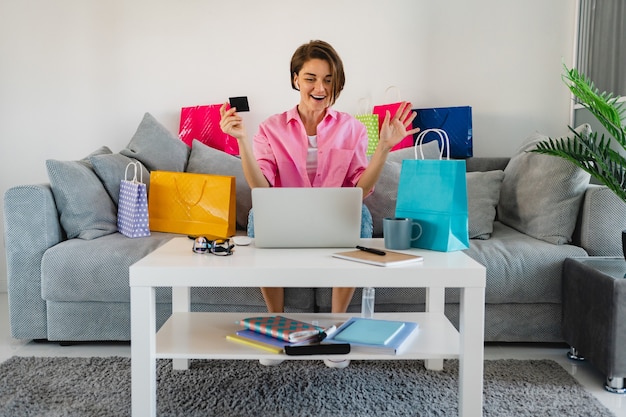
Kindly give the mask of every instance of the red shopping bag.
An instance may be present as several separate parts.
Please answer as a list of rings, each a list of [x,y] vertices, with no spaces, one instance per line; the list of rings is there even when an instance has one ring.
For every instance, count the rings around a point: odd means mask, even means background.
[[[182,107],[181,114],[179,132],[179,136],[182,141],[191,147],[193,139],[196,139],[205,144],[211,147],[225,152],[232,155],[239,155],[239,151],[237,139],[223,132],[220,127],[220,108],[222,104],[214,104],[189,107]]]

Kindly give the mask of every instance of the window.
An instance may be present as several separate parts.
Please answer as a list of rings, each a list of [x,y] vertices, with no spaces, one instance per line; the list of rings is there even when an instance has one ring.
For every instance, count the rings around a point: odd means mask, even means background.
[[[580,0],[578,29],[577,62],[577,69],[591,79],[601,92],[609,92],[616,96],[626,97],[626,2],[622,0]]]

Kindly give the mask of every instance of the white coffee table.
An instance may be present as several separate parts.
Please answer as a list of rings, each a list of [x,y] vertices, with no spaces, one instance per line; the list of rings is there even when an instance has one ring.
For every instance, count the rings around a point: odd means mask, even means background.
[[[346,249],[257,249],[254,245],[237,247],[234,255],[225,257],[194,254],[191,250],[192,242],[186,238],[175,238],[130,267],[132,412],[133,416],[156,416],[156,359],[173,358],[175,368],[185,370],[189,359],[247,359],[276,358],[277,355],[227,341],[225,336],[238,330],[235,320],[246,317],[251,313],[206,313],[190,312],[190,287],[334,287],[426,287],[426,313],[375,313],[376,318],[414,321],[420,324],[419,333],[405,353],[398,355],[367,354],[352,352],[344,357],[356,360],[405,359],[424,360],[428,369],[441,370],[445,358],[459,359],[459,416],[482,416],[485,268],[460,251],[445,253],[421,250],[407,251],[424,256],[424,262],[396,267],[380,267],[334,258],[332,253]],[[172,287],[172,316],[156,333],[155,287]],[[444,315],[445,288],[460,288],[460,328],[458,332]],[[346,319],[354,314],[312,314],[285,314],[304,321],[316,320],[322,325]],[[361,245],[383,249],[382,239],[363,239]],[[324,359],[321,355],[311,356],[284,356],[285,359],[299,360]]]

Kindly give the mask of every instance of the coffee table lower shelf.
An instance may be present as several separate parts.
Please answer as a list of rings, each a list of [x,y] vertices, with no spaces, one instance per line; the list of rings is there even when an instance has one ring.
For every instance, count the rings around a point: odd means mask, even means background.
[[[323,359],[330,355],[290,356],[268,352],[227,340],[226,336],[234,333],[241,328],[235,323],[244,317],[271,315],[266,313],[221,313],[175,312],[158,331],[156,337],[156,359],[219,359],[254,360],[263,358],[301,360]],[[459,333],[443,313],[376,313],[375,318],[380,319],[418,322],[419,326],[418,332],[405,352],[399,355],[365,353],[354,351],[346,355],[332,355],[333,358],[347,358],[355,360],[407,359],[412,360],[447,359],[455,359],[459,357],[460,338]],[[320,326],[326,327],[346,320],[355,314],[305,313],[284,313],[288,317],[308,322],[317,321]]]

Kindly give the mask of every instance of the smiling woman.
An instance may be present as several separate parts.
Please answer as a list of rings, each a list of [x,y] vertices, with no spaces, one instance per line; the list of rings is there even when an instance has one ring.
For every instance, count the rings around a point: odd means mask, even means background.
[[[337,91],[339,85],[334,81],[335,77],[332,76],[329,62],[321,59],[312,59],[307,61],[302,65],[300,70],[294,73],[292,82],[295,87],[300,93],[300,104],[298,109],[306,130],[308,137],[316,137],[317,127],[320,117],[324,115],[326,108],[333,104],[335,98],[341,90]]]
[[[302,91],[298,79],[302,73],[303,78],[303,85],[315,85],[316,83],[323,88],[322,93],[329,93],[327,105],[333,105],[343,89],[345,82],[345,77],[343,63],[339,56],[332,46],[324,42],[319,41],[315,43],[311,42],[303,45],[297,49],[292,58],[290,71],[292,79],[292,88]]]
[[[365,126],[348,113],[336,111],[331,107],[342,92],[345,82],[345,76],[343,62],[336,51],[329,43],[319,40],[313,40],[298,47],[292,56],[290,64],[290,77],[291,87],[300,92],[300,100],[297,106],[285,112],[271,116],[260,124],[258,132],[250,142],[241,117],[236,112],[236,108],[226,109],[226,105],[222,106],[220,126],[225,133],[237,138],[244,173],[251,188],[260,187],[359,187],[363,189],[363,196],[371,195],[391,148],[406,136],[415,133],[418,129],[411,129],[415,113],[411,111],[411,103],[403,103],[393,117],[388,112],[381,127],[379,143],[369,162],[366,155],[368,140]],[[262,288],[263,295],[269,312],[282,312],[284,308],[284,288]],[[354,288],[334,288],[332,298],[332,312],[345,312],[354,293]],[[372,224],[362,224],[362,237],[371,237]],[[253,234],[253,218],[251,214],[248,228]],[[368,211],[361,220],[369,222],[371,218]]]

